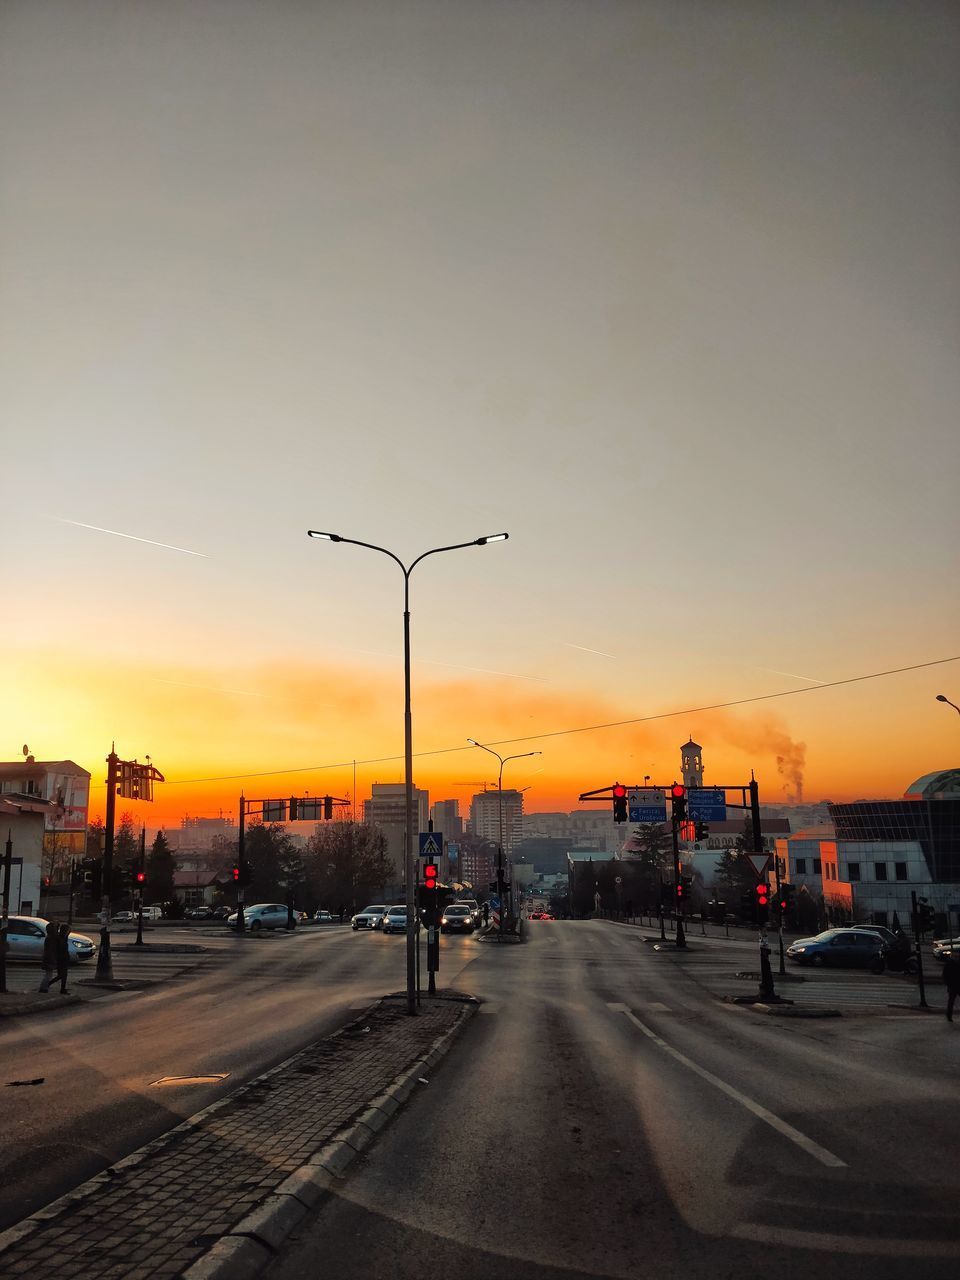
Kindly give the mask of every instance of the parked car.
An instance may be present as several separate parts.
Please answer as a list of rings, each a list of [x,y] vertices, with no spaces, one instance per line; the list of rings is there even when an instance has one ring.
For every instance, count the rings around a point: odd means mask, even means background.
[[[361,929],[378,929],[383,916],[387,909],[386,904],[373,904],[366,907],[351,917],[351,926],[354,931]]]
[[[841,967],[874,967],[883,957],[885,945],[877,933],[866,929],[854,928],[847,929],[833,928],[811,938],[797,940],[787,948],[786,953],[797,964],[827,965]]]
[[[117,923],[129,923],[137,921],[137,913],[128,910],[118,912],[112,916],[112,922]]]
[[[213,914],[213,910],[207,906],[198,906],[186,910],[184,914],[186,919],[194,919],[199,920],[212,918]]]
[[[43,947],[48,921],[40,917],[10,916],[8,920],[8,959],[39,963],[42,959]],[[93,959],[98,947],[93,940],[85,935],[71,931],[68,938],[70,964],[77,964]]]
[[[280,904],[254,904],[244,907],[244,915],[245,927],[254,933],[264,929],[286,929],[288,921],[288,910],[286,905]],[[229,916],[227,923],[228,927],[236,928],[239,914],[235,912]],[[294,911],[294,926],[296,926],[298,913]]]
[[[444,910],[441,919],[441,933],[464,932],[472,933],[476,927],[476,921],[471,907],[466,903],[457,902],[450,905]]]
[[[160,921],[163,917],[163,909],[161,905],[157,904],[153,904],[142,907],[144,921]]]
[[[219,920],[227,920],[233,914],[234,909],[227,906],[217,906],[211,910],[211,918]]]
[[[336,922],[336,919],[330,911],[318,909],[314,915],[314,921],[318,923],[332,923]]]
[[[960,937],[936,939],[932,941],[932,950],[934,959],[941,963],[952,956],[954,947],[960,947]]]
[[[407,905],[394,905],[385,910],[380,927],[385,934],[392,933],[405,932],[407,927]]]

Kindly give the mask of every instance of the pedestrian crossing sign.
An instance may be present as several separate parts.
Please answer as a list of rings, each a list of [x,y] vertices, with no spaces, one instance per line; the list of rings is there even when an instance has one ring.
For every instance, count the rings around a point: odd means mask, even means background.
[[[424,858],[432,858],[442,856],[443,838],[441,833],[435,832],[419,832],[419,855]]]

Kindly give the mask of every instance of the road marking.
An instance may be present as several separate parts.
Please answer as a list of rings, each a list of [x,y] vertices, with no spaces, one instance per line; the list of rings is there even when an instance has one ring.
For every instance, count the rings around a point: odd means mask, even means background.
[[[958,1243],[956,1238],[950,1240],[884,1239],[875,1235],[868,1237],[839,1235],[742,1222],[731,1229],[729,1235],[774,1246],[853,1254],[865,1253],[905,1257],[918,1256],[937,1257],[957,1255]]]
[[[608,1003],[608,1007],[613,1011],[622,1013],[646,1036],[672,1057],[730,1097],[827,1167],[836,1168],[847,1167],[845,1162],[759,1104],[701,1066],[666,1042],[632,1013],[627,1005],[620,1003]]]
[[[215,1073],[193,1076],[166,1076],[151,1082],[151,1087],[185,1086],[220,1083],[228,1077],[229,1073]]]

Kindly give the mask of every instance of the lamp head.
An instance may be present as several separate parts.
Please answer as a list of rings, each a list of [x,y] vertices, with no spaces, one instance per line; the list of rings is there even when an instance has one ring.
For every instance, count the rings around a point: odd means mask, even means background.
[[[936,700],[943,702],[947,702],[949,701],[944,694],[941,694],[936,695]]]
[[[328,540],[334,542],[339,542],[343,541],[342,536],[337,534],[312,530],[307,530],[307,536],[314,539]]]
[[[494,535],[489,535],[478,538],[475,544],[480,546],[495,542],[508,540],[509,534],[505,532]]]

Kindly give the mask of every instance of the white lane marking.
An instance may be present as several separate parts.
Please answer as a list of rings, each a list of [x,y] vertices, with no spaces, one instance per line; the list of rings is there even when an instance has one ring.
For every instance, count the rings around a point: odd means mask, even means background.
[[[117,992],[103,997],[92,997],[90,1003],[101,1007],[120,1000],[128,999],[142,996],[143,992],[140,990],[129,990]]]
[[[839,1235],[750,1223],[739,1223],[729,1231],[729,1235],[771,1245],[850,1254],[875,1254],[895,1256],[957,1257],[958,1240],[930,1241],[906,1238],[896,1239],[884,1239],[875,1235],[868,1237]]]
[[[827,1167],[836,1168],[847,1167],[846,1163],[765,1108],[698,1064],[665,1041],[633,1014],[629,1007],[621,1003],[608,1003],[608,1007],[613,1011],[622,1013],[646,1036],[672,1057],[730,1097]]]
[[[644,1005],[645,1009],[656,1012],[670,1012],[669,1007],[665,1004],[658,1002],[650,1002]]]

